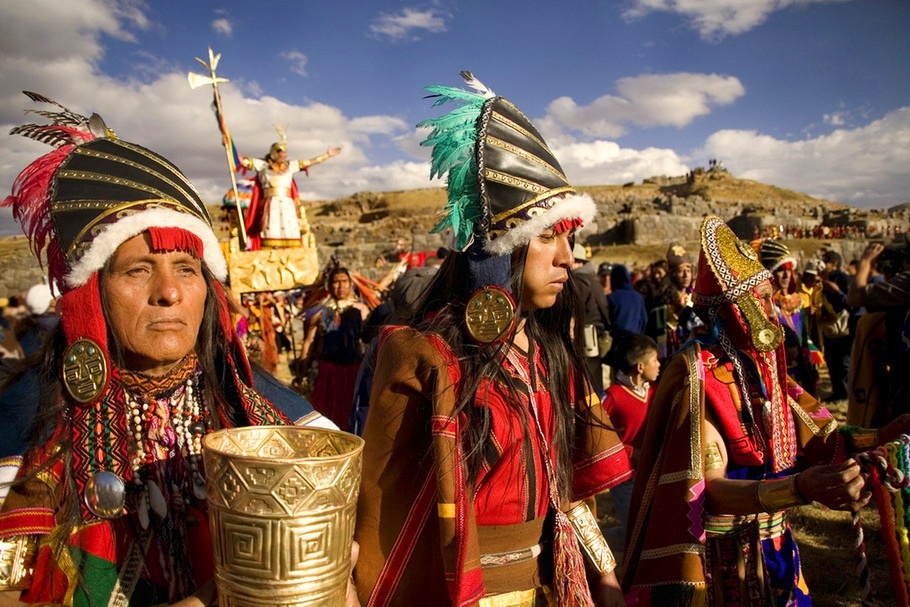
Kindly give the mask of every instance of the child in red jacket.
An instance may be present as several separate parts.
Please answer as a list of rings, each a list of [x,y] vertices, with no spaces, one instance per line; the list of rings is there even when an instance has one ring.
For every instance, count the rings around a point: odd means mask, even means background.
[[[641,448],[648,411],[655,391],[655,385],[660,369],[657,344],[655,340],[643,334],[624,332],[615,337],[608,357],[608,364],[616,370],[615,381],[606,391],[603,401],[603,406],[624,444],[634,468],[637,458],[637,450]],[[630,501],[634,478],[610,489],[616,515],[620,524],[607,530],[605,536],[614,553],[623,550]]]

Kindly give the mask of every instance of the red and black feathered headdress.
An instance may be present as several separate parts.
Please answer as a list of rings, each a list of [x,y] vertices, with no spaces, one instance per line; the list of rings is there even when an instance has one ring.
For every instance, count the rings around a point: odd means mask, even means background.
[[[11,194],[0,205],[11,207],[41,264],[46,265],[50,277],[62,294],[58,307],[69,347],[65,361],[76,361],[71,367],[64,362],[64,385],[76,402],[96,402],[107,386],[110,365],[106,327],[100,299],[98,272],[123,242],[144,232],[150,233],[154,250],[188,250],[203,260],[219,282],[227,279],[227,265],[202,198],[182,172],[167,159],[141,146],[118,139],[97,114],[86,118],[37,93],[25,92],[33,101],[54,106],[54,110],[31,110],[35,114],[51,120],[51,124],[28,124],[13,128],[11,132],[51,145],[56,149],[32,162],[16,177]]]

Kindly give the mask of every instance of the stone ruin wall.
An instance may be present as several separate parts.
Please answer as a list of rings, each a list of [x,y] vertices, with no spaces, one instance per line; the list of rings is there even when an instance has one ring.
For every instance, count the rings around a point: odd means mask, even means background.
[[[598,211],[593,224],[580,235],[580,242],[594,249],[616,245],[664,246],[672,242],[697,243],[701,218],[707,214],[715,214],[728,221],[740,237],[750,239],[756,229],[776,224],[797,225],[811,228],[817,225],[872,225],[882,232],[888,223],[904,230],[910,223],[908,212],[883,213],[853,209],[827,210],[823,207],[804,208],[773,200],[756,203],[718,203],[695,196],[682,197],[672,196],[647,199],[626,195],[608,199],[596,199]],[[439,219],[435,214],[394,214],[383,209],[382,194],[360,193],[349,198],[309,209],[309,221],[318,244],[320,265],[325,266],[335,257],[344,265],[378,281],[389,269],[376,267],[376,259],[393,247],[398,237],[409,241],[413,251],[434,251],[448,242],[445,235],[428,233]],[[0,298],[22,293],[45,275],[28,251],[27,243],[22,236],[3,239],[10,244],[0,257]],[[842,253],[847,260],[858,256],[864,245],[862,241],[831,240],[824,245]],[[226,225],[221,211],[213,212],[216,224]],[[595,261],[606,256],[595,253]]]

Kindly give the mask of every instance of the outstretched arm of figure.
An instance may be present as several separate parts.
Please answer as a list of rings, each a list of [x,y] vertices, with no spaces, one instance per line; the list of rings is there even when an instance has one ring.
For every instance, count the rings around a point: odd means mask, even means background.
[[[238,164],[232,168],[234,171],[238,171],[242,168],[252,170],[255,168],[254,164],[254,160],[250,157],[244,156],[239,154],[239,152],[236,152],[236,157]],[[228,144],[228,140],[227,137],[223,135],[222,140],[222,144],[225,148]]]
[[[326,153],[319,155],[307,160],[299,160],[300,171],[316,164],[322,163],[330,158],[335,156],[341,152],[341,147],[328,148]]]
[[[815,501],[836,510],[858,511],[868,503],[872,493],[865,490],[865,480],[857,463],[850,458],[839,464],[812,466],[797,474],[780,479],[766,480],[744,480],[727,478],[728,454],[724,439],[711,419],[706,419],[704,444],[705,478],[710,511],[714,513],[740,515],[778,511]]]

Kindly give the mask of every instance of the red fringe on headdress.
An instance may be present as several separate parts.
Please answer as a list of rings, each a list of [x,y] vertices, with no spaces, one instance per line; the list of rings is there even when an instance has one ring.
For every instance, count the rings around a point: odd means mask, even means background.
[[[156,252],[185,251],[191,253],[199,259],[203,258],[203,251],[204,249],[202,241],[198,236],[184,229],[175,227],[160,227],[150,226],[147,230],[150,236],[151,242],[151,251]]]
[[[66,272],[66,265],[64,255],[54,234],[54,226],[50,212],[50,186],[55,173],[63,161],[76,146],[68,143],[40,157],[20,172],[13,185],[11,194],[0,203],[0,207],[12,207],[13,214],[30,242],[31,248],[43,270],[45,263],[50,277],[59,287],[64,288],[63,278]]]
[[[558,234],[570,231],[572,229],[579,228],[584,225],[584,223],[581,218],[568,218],[559,221],[554,224],[553,227],[554,232]]]

